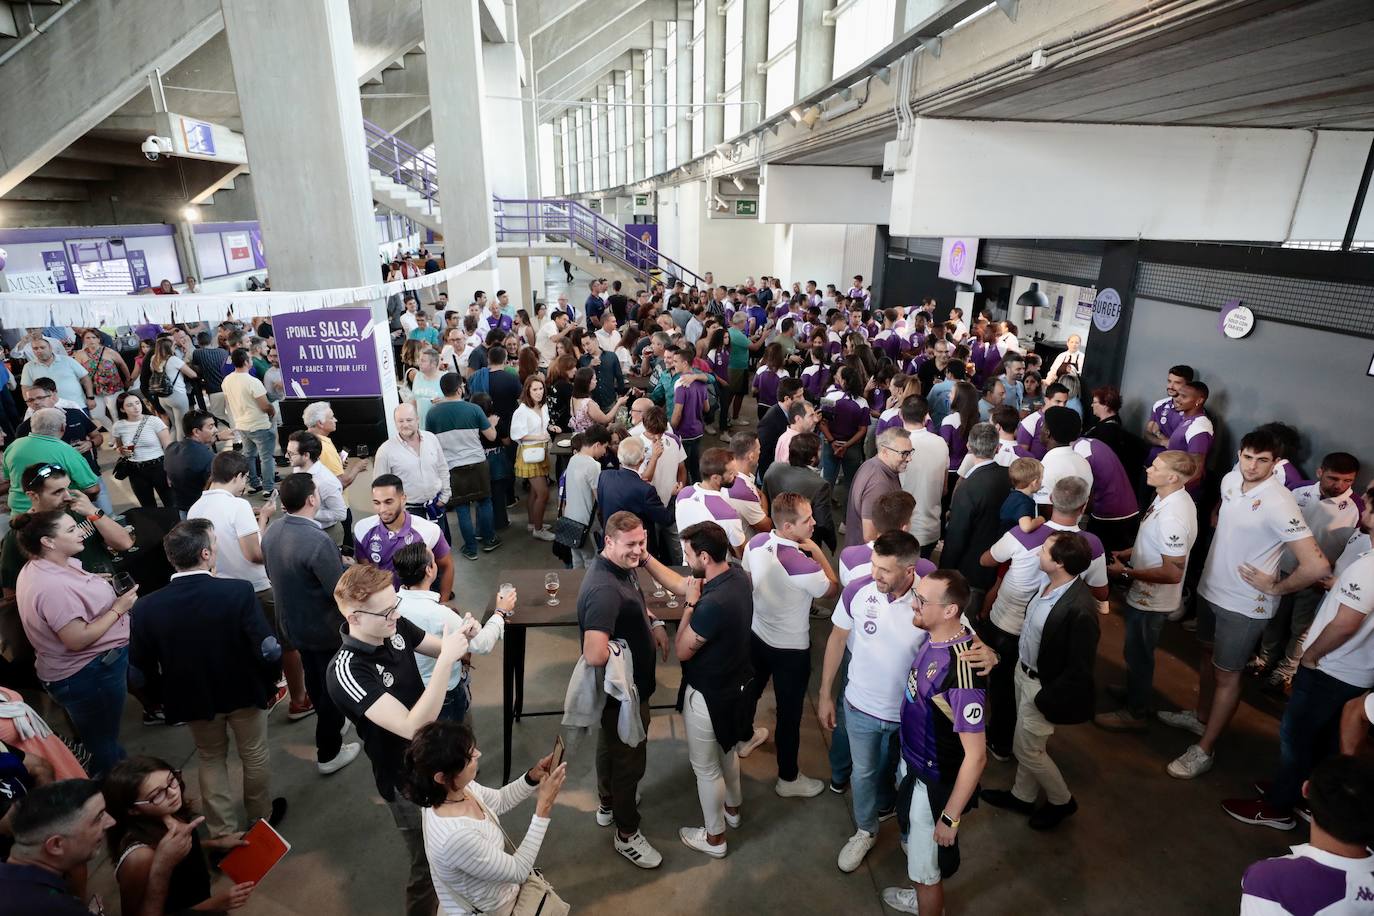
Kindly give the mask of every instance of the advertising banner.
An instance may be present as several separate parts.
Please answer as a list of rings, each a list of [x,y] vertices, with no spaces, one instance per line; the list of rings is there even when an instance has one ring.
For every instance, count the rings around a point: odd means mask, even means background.
[[[654,269],[658,266],[653,252],[658,248],[658,224],[626,224],[625,229],[627,236],[627,253],[632,264],[643,270]]]
[[[974,279],[979,239],[975,238],[944,238],[938,272],[939,277],[970,286]]]
[[[139,250],[127,251],[126,255],[129,265],[129,269],[135,291],[142,289],[150,288],[152,284],[143,251]]]
[[[254,228],[249,230],[251,249],[255,269],[264,269],[267,265],[261,230],[260,228]]]
[[[273,316],[273,325],[285,386],[289,396],[309,398],[375,396],[381,391],[377,360],[377,349],[370,308],[328,308]]]
[[[253,253],[253,247],[249,231],[222,232],[221,238],[227,269],[229,274],[240,273],[256,269],[256,263]]]
[[[42,251],[42,259],[45,266],[51,274],[57,291],[64,294],[75,294],[77,290],[64,250]]]

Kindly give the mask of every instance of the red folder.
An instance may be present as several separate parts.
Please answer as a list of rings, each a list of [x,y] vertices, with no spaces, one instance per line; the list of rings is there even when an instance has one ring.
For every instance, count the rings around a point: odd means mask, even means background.
[[[284,857],[292,846],[264,820],[260,820],[243,836],[248,845],[235,848],[221,861],[220,870],[236,883],[259,882]]]

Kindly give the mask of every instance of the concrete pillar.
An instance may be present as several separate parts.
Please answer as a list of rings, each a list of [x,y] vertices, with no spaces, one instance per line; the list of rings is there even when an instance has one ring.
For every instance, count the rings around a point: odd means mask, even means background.
[[[302,0],[288,5],[269,0],[225,0],[222,10],[252,169],[255,202],[275,289],[306,290],[359,286],[378,282],[378,249],[365,147],[348,0]],[[398,402],[389,336],[375,337],[384,417],[375,418],[393,428],[392,411]],[[385,301],[370,302],[374,320],[386,327]],[[309,213],[311,231],[301,232],[301,215]]]
[[[645,106],[647,98],[646,83],[650,76],[647,69],[645,52],[637,50],[632,52],[633,91],[631,101],[635,104],[629,111],[631,127],[629,139],[631,146],[631,156],[632,166],[629,180],[638,181],[648,177],[644,141],[646,136],[647,110]]]
[[[652,131],[652,159],[651,174],[657,175],[667,171],[667,132],[670,114],[666,106],[667,99],[666,46],[666,30],[663,23],[654,22],[655,52],[652,62]]]
[[[421,0],[431,103],[431,117],[439,179],[446,261],[454,265],[493,246],[495,237],[492,204],[492,186],[486,155],[473,155],[474,149],[484,150],[494,142],[487,126],[486,78],[476,0],[455,3],[450,0]],[[449,285],[451,300],[462,304],[478,288],[490,291],[498,284],[494,257]]]
[[[528,182],[529,165],[534,161],[533,147],[537,144],[537,136],[526,133],[526,104],[516,100],[522,96],[517,44],[483,42],[481,46],[483,71],[487,96],[483,99],[482,138],[481,148],[493,196],[507,199],[526,199],[538,196],[538,184],[531,186]],[[501,258],[497,262],[498,278],[492,285],[508,290],[510,305],[507,311],[512,318],[517,307],[529,307],[531,290],[526,279],[529,272],[525,259]],[[469,140],[467,150],[473,149]]]
[[[180,220],[175,225],[175,231],[174,242],[177,256],[183,279],[187,277],[195,277],[198,281],[203,283],[204,277],[194,239],[194,224],[185,220]]]
[[[621,185],[627,184],[631,179],[629,168],[630,161],[629,152],[629,109],[625,83],[625,72],[617,71],[612,73],[612,90],[610,110],[613,118],[614,138],[614,147],[618,171],[618,179],[614,184]]]
[[[679,0],[675,34],[676,56],[675,68],[676,76],[676,108],[673,113],[676,119],[676,130],[677,166],[692,160],[692,126],[690,118],[693,86],[693,57],[691,44],[693,25],[691,0]]]
[[[703,88],[705,106],[704,148],[709,152],[710,147],[722,142],[724,137],[724,109],[720,104],[725,88],[725,15],[717,12],[718,6],[713,0],[707,0],[705,13],[703,65],[705,69]]]
[[[595,188],[595,161],[593,153],[592,128],[590,116],[595,104],[587,103],[581,108],[581,118],[578,133],[581,155],[582,179],[579,188],[580,192],[587,193]]]
[[[759,65],[767,60],[769,0],[742,0],[744,5],[743,44],[742,48],[743,68],[741,87],[741,98],[746,103],[741,109],[741,130],[746,131],[760,123],[763,109],[766,99],[766,74],[759,72]]]
[[[610,176],[611,146],[613,138],[611,127],[612,109],[607,103],[611,96],[610,80],[604,80],[596,87],[596,103],[598,107],[598,129],[599,155],[597,165],[597,190],[603,190],[609,187],[611,183]]]
[[[799,100],[822,88],[832,80],[835,28],[824,25],[823,14],[835,6],[834,0],[798,0],[798,23],[796,47],[796,82],[795,97]]]

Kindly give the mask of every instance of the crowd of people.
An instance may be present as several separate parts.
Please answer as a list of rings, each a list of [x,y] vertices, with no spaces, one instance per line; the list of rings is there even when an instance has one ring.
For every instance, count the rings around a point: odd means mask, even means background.
[[[882,891],[891,910],[937,916],[959,864],[959,825],[982,803],[1024,815],[1031,830],[1057,830],[1079,805],[1050,751],[1055,730],[1089,722],[1112,734],[1168,725],[1191,736],[1160,770],[1184,780],[1210,770],[1250,677],[1286,700],[1272,780],[1220,805],[1233,819],[1286,831],[1309,821],[1312,841],[1244,873],[1244,912],[1318,912],[1311,904],[1374,901],[1368,882],[1374,833],[1374,779],[1366,743],[1374,710],[1374,492],[1355,493],[1360,459],[1336,450],[1304,474],[1301,431],[1277,421],[1242,433],[1234,457],[1221,455],[1206,383],[1192,366],[1172,366],[1141,430],[1122,423],[1123,392],[1081,384],[1087,352],[1078,334],[1044,366],[993,302],[967,319],[959,307],[879,305],[860,276],[845,290],[766,277],[731,285],[668,282],[634,290],[596,278],[584,298],[517,308],[503,290],[458,306],[405,293],[388,302],[401,398],[384,443],[337,443],[333,405],[312,400],[289,435],[281,433],[282,375],[269,318],[200,327],[28,328],[0,364],[0,464],[9,507],[0,576],[32,652],[32,682],[70,721],[62,742],[15,690],[0,690],[0,785],[9,861],[0,866],[0,913],[85,913],[86,864],[107,845],[125,914],[235,909],[252,900],[253,885],[216,882],[213,866],[255,821],[282,822],[289,803],[272,793],[267,714],[284,703],[288,723],[313,718],[317,774],[325,779],[365,755],[408,854],[407,914],[512,912],[520,901],[557,899],[533,868],[568,771],[551,753],[501,789],[478,784],[470,656],[495,651],[519,596],[502,586],[485,621],[453,603],[458,567],[505,547],[521,505],[537,565],[579,570],[580,659],[567,695],[591,698],[568,719],[596,724],[597,824],[613,828],[612,848],[640,869],[664,860],[641,828],[640,797],[657,663],[674,653],[682,666],[681,714],[703,822],[678,831],[686,849],[720,860],[743,816],[740,761],[772,741],[778,797],[848,796],[856,832],[835,840],[839,871],[855,872],[895,816],[910,883]],[[1196,709],[1159,709],[1153,685],[1156,648],[1168,623],[1195,629],[1201,649]],[[124,753],[120,723],[131,692],[149,723],[184,724],[195,748],[197,802],[169,761]],[[123,565],[135,542],[114,511],[111,479],[125,480],[139,507],[166,510],[165,576],[140,582]],[[803,774],[798,757],[814,652],[821,658],[816,711],[829,741],[829,774]],[[1124,684],[1097,684],[1100,620],[1113,610],[1124,619]],[[674,632],[649,609],[639,569],[685,602]],[[532,796],[536,811],[519,846],[506,840],[498,819]],[[365,472],[373,514],[355,520],[346,494]],[[987,757],[1016,763],[1009,786],[984,785]],[[768,723],[759,702],[771,683],[776,709]],[[230,734],[242,785],[229,778]]]

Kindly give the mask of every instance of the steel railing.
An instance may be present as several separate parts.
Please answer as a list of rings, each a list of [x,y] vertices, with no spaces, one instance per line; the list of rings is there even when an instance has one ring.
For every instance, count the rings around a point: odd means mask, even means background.
[[[427,154],[369,121],[364,120],[364,130],[368,154],[369,166],[400,184],[417,192],[425,202],[427,211],[432,213],[437,200],[438,191],[436,163]]]

